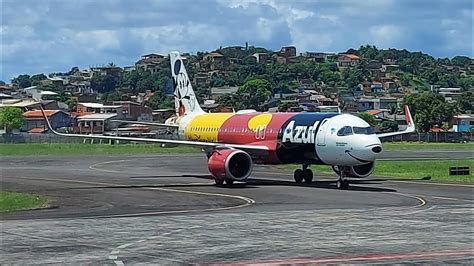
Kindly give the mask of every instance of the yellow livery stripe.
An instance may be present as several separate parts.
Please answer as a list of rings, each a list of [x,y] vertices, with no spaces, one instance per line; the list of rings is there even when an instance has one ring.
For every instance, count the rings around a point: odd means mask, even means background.
[[[219,129],[224,123],[228,119],[234,115],[233,113],[209,113],[196,116],[187,126],[185,130],[185,135],[187,139],[192,140],[196,140],[210,142],[217,142],[218,140]]]

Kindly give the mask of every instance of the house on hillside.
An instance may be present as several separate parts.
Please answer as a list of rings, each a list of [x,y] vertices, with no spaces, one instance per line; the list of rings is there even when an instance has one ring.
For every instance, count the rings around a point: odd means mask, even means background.
[[[296,47],[292,46],[284,46],[286,47],[282,47],[279,53],[279,55],[287,58],[291,57],[295,57],[296,55]]]
[[[454,119],[453,128],[454,132],[471,132],[474,127],[474,115],[472,114],[460,114],[453,117]]]
[[[252,56],[256,58],[256,62],[259,63],[267,63],[270,57],[268,53],[254,53]]]
[[[211,99],[215,100],[221,96],[228,94],[233,94],[237,92],[239,88],[238,86],[224,86],[220,87],[212,87],[210,91],[211,91]]]
[[[377,109],[373,110],[368,110],[367,113],[377,118],[387,118],[390,114],[388,110],[384,109]]]
[[[123,70],[122,68],[114,65],[110,65],[108,66],[103,66],[95,67],[91,67],[91,71],[93,74],[94,75],[106,76],[107,75],[120,76]]]
[[[212,52],[205,55],[204,54],[203,60],[206,61],[214,63],[222,63],[224,59],[224,56],[221,54],[217,52]]]
[[[383,84],[380,82],[375,81],[373,82],[372,83],[371,88],[371,92],[374,93],[380,93],[384,92]]]
[[[152,121],[153,119],[153,113],[152,115],[153,110],[149,107],[143,106],[137,103],[129,101],[115,101],[114,100],[113,105],[120,106],[122,107],[123,118],[127,120],[136,121]]]
[[[101,134],[108,130],[116,127],[118,123],[107,123],[112,119],[119,119],[115,113],[93,113],[91,114],[79,115],[77,118],[77,126],[74,127],[75,132],[82,134]]]
[[[380,109],[380,103],[379,99],[375,98],[372,98],[364,97],[357,100],[357,111],[360,112],[365,112],[369,110]]]
[[[309,61],[313,61],[321,63],[325,62],[325,61],[327,57],[328,56],[324,53],[320,52],[305,52],[300,55]]]
[[[338,57],[338,66],[341,67],[347,67],[356,66],[358,62],[360,59],[360,57],[354,54],[340,54]]]
[[[152,54],[147,54],[142,56],[140,60],[138,60],[135,64],[135,68],[138,69],[142,69],[146,71],[150,71],[151,73],[155,73],[159,71],[163,60],[166,60],[165,56],[157,54],[151,53]]]
[[[194,85],[197,87],[207,87],[210,85],[210,81],[209,74],[205,72],[199,72],[194,75],[193,81],[193,85]]]
[[[23,114],[24,120],[23,124],[20,130],[23,131],[27,131],[33,133],[42,133],[47,130],[47,126],[41,111],[36,109],[35,111],[28,111]],[[68,127],[72,126],[72,119],[69,114],[63,111],[59,110],[44,110],[46,116],[50,122],[53,129]]]

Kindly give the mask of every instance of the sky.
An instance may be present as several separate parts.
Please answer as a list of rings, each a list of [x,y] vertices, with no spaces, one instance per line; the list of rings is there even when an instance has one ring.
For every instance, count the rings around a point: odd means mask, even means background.
[[[341,52],[367,44],[375,45],[379,48],[394,48],[421,51],[440,58],[462,55],[473,57],[473,0],[287,0],[106,0],[0,0],[2,13],[0,20],[1,53],[0,80],[7,81],[20,74],[67,72],[74,66],[85,68],[95,65],[103,65],[112,62],[120,66],[132,66],[144,53],[166,53],[175,50],[183,52],[211,51],[223,46],[238,45],[245,46],[245,41],[251,45],[279,51],[281,46],[295,45],[299,54],[306,51],[321,52]]]

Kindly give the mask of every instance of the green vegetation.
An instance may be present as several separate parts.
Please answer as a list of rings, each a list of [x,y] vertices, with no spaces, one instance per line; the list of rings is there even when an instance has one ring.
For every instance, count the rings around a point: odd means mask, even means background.
[[[384,143],[382,144],[385,151],[409,150],[444,150],[448,151],[455,150],[474,151],[474,143],[429,143],[407,142],[394,142],[392,143]]]
[[[190,153],[200,152],[200,150],[196,148],[183,146],[168,148],[163,148],[159,145],[155,144],[122,144],[118,145],[102,144],[64,144],[57,143],[53,144],[0,144],[0,156],[17,156],[40,155],[72,156],[77,155],[103,155],[126,154],[167,154]]]
[[[35,209],[40,208],[44,208],[48,206],[48,199],[42,196],[25,193],[12,192],[8,192],[0,191],[0,212],[9,212],[19,210]]]
[[[11,132],[12,129],[18,129],[22,126],[23,120],[23,112],[20,108],[12,107],[5,107],[0,109],[0,126],[3,126],[6,132],[7,133]]]
[[[419,94],[410,95],[404,98],[404,104],[408,105],[415,121],[416,126],[419,131],[424,132],[428,132],[432,128],[436,126],[438,127],[442,127],[443,123],[451,120],[454,114],[458,113],[458,106],[445,101],[445,99],[441,95],[431,92],[424,92]]]
[[[474,182],[473,167],[474,169],[474,160],[425,160],[423,161],[417,160],[415,161],[377,161],[375,165],[375,169],[372,176],[379,177],[407,179],[420,180],[429,178],[433,181],[462,182],[465,183],[470,183]],[[449,176],[449,167],[461,167],[463,166],[469,166],[471,169],[471,175],[467,176]],[[320,165],[311,167],[316,173],[334,174],[330,166],[318,166]],[[295,169],[294,165],[291,169]]]
[[[257,93],[253,94],[240,93],[246,96],[242,102],[240,97],[221,97],[217,102],[239,109],[260,109],[268,98],[267,90],[271,94],[280,89],[297,90],[303,81],[314,86],[326,96],[333,94],[348,96],[359,90],[358,85],[364,81],[379,81],[380,77],[374,69],[379,69],[383,64],[391,66],[386,70],[385,75],[394,79],[401,87],[425,91],[429,91],[430,85],[445,87],[461,87],[464,93],[457,105],[461,113],[472,109],[472,93],[468,91],[474,86],[474,76],[466,72],[473,59],[465,56],[457,56],[451,59],[445,58],[435,58],[425,53],[393,49],[379,49],[375,46],[368,45],[353,49],[349,49],[346,53],[358,55],[361,59],[349,67],[339,67],[337,63],[338,55],[330,55],[322,62],[316,62],[304,57],[297,57],[289,60],[278,61],[278,54],[264,48],[250,46],[246,49],[236,49],[232,47],[220,48],[214,51],[223,55],[222,59],[215,61],[206,59],[206,52],[199,52],[195,55],[186,55],[186,67],[192,81],[197,74],[207,76],[206,81],[193,84],[199,101],[209,96],[211,87],[217,87],[226,85],[243,87],[250,80],[259,80],[259,84],[251,84],[242,90]],[[131,71],[113,71],[104,75],[95,73],[91,81],[91,87],[102,94],[102,101],[129,100],[131,96],[150,90],[157,94],[145,103],[153,108],[168,108],[173,103],[173,98],[165,95],[172,94],[172,84],[169,59],[164,58],[156,62],[156,67],[152,72],[141,68]],[[39,88],[58,92],[62,101],[66,101],[70,96],[59,86],[42,81],[47,77],[43,74],[32,75],[20,75],[11,81],[21,88],[35,85]],[[268,59],[257,63],[254,53],[264,53]],[[69,75],[78,71],[78,67],[73,67],[68,73],[59,73]],[[258,89],[269,84],[270,90]],[[107,67],[115,68],[115,64],[111,63]]]

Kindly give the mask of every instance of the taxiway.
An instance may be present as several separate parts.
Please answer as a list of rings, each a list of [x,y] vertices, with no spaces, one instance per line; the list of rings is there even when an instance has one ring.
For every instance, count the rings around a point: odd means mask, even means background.
[[[167,264],[172,263],[197,264],[228,263],[303,264],[311,263],[448,262],[471,263],[474,256],[474,185],[441,184],[404,180],[363,179],[353,181],[350,191],[336,190],[331,176],[318,175],[312,184],[297,185],[292,182],[291,172],[285,168],[270,166],[257,166],[248,184],[229,187],[215,187],[207,171],[205,157],[199,153],[186,155],[57,157],[5,157],[0,161],[2,190],[26,191],[49,196],[53,201],[50,209],[26,211],[0,215],[1,241],[0,254],[3,263],[98,263],[102,264],[153,263]]]

